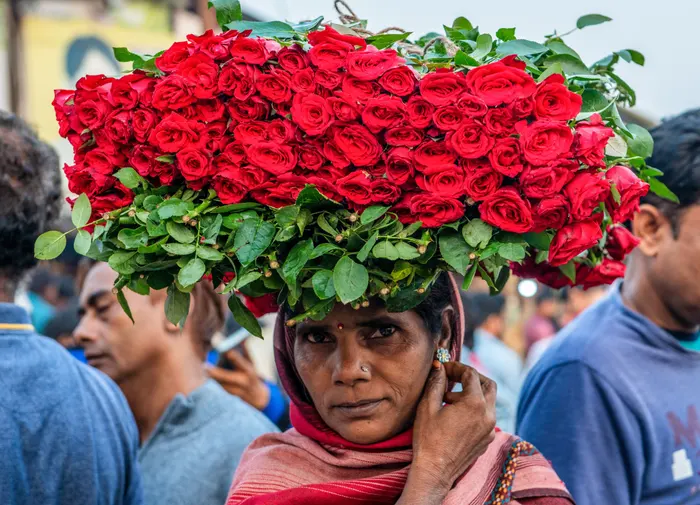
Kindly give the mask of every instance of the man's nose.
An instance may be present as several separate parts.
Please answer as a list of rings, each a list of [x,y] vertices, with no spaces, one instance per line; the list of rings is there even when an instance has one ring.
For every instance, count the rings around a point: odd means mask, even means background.
[[[84,315],[80,320],[78,325],[73,332],[73,337],[75,341],[79,346],[83,347],[87,344],[94,343],[97,339],[96,325],[93,320],[93,318],[88,315]]]

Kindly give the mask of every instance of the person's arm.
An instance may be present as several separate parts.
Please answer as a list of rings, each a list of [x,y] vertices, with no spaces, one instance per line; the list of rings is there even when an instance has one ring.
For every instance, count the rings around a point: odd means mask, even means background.
[[[639,503],[644,467],[644,458],[640,428],[633,414],[610,384],[596,372],[581,362],[571,362],[542,372],[536,369],[528,378],[521,394],[516,432],[524,439],[532,443],[551,463],[578,505],[622,504],[635,505]]]

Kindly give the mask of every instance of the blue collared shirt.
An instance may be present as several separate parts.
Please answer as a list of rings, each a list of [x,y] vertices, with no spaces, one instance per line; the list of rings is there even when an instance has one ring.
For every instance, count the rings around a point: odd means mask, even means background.
[[[115,384],[100,372],[77,361],[56,342],[36,334],[31,326],[31,321],[25,310],[14,304],[0,303],[0,503],[4,505],[139,505],[143,503],[140,475],[137,462],[138,434],[134,420],[125,399]]]

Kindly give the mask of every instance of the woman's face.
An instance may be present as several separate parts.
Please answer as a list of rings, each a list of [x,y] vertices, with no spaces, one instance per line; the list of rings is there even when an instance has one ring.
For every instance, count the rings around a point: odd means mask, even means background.
[[[294,352],[295,363],[300,376],[320,416],[328,426],[348,441],[361,444],[373,444],[387,439],[407,429],[411,424],[428,375],[438,342],[450,342],[451,324],[444,324],[441,336],[431,335],[422,319],[416,312],[389,313],[382,307],[372,307],[354,310],[349,306],[338,304],[322,322],[308,321],[297,325]],[[453,309],[447,309],[443,315],[443,321],[449,321]]]

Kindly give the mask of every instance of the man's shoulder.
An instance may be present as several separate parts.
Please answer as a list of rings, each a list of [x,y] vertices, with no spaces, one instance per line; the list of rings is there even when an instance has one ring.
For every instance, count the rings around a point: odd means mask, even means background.
[[[265,433],[279,431],[275,425],[262,413],[236,396],[229,394],[219,384],[209,379],[205,385],[207,397],[216,407],[216,429],[230,432],[234,430],[242,436],[250,435],[254,438]]]

